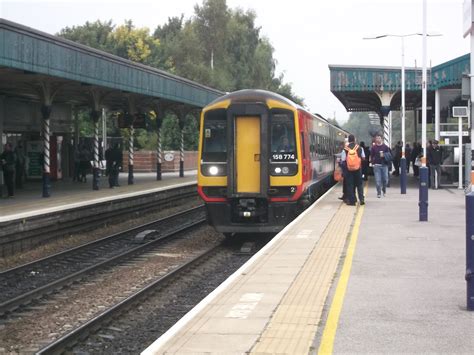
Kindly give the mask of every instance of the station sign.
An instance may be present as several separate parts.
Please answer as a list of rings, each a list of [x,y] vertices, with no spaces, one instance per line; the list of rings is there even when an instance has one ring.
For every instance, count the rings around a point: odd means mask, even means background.
[[[457,131],[441,131],[440,134],[440,136],[458,136],[459,134],[459,132]],[[469,136],[469,132],[467,131],[463,131],[462,134],[462,136]]]
[[[452,116],[455,117],[459,118],[460,117],[468,117],[468,107],[466,106],[453,106],[452,109]]]
[[[43,154],[43,141],[28,141],[27,144],[27,155],[26,153],[27,161],[27,170],[26,172],[29,179],[41,178],[43,170],[43,164],[42,166],[43,160],[42,156]]]

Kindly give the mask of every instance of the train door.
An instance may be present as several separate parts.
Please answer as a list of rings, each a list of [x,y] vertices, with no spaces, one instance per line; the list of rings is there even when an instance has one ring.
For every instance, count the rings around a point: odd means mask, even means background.
[[[236,163],[236,189],[238,193],[261,193],[260,181],[261,183],[260,168],[261,147],[260,142],[260,116],[238,116],[235,120],[235,141],[236,151],[235,155]]]

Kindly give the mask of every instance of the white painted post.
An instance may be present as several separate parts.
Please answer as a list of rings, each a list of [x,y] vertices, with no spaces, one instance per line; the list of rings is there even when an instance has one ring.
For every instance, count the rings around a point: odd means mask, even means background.
[[[463,169],[463,161],[462,142],[462,116],[458,117],[458,140],[459,140],[458,144],[459,154],[458,175],[458,189],[462,189],[463,188],[463,184],[462,180],[463,174],[462,167]]]
[[[439,141],[440,139],[440,93],[438,88],[436,91],[435,89],[435,103],[434,107],[435,111],[435,139]]]

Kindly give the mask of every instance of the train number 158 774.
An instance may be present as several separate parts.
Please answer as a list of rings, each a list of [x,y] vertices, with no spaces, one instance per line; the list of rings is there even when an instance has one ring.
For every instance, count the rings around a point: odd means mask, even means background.
[[[277,161],[288,161],[295,160],[295,154],[293,153],[276,153],[272,154],[272,160]]]

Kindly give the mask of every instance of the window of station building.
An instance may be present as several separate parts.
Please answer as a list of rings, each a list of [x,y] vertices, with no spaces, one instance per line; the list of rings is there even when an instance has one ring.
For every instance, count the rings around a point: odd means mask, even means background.
[[[227,162],[227,117],[226,110],[222,109],[206,112],[204,119],[203,136],[202,160],[206,162]]]
[[[271,115],[270,133],[271,147],[272,152],[271,157],[272,161],[296,161],[297,156],[296,147],[295,131],[294,116],[293,112],[285,110],[272,110]]]

